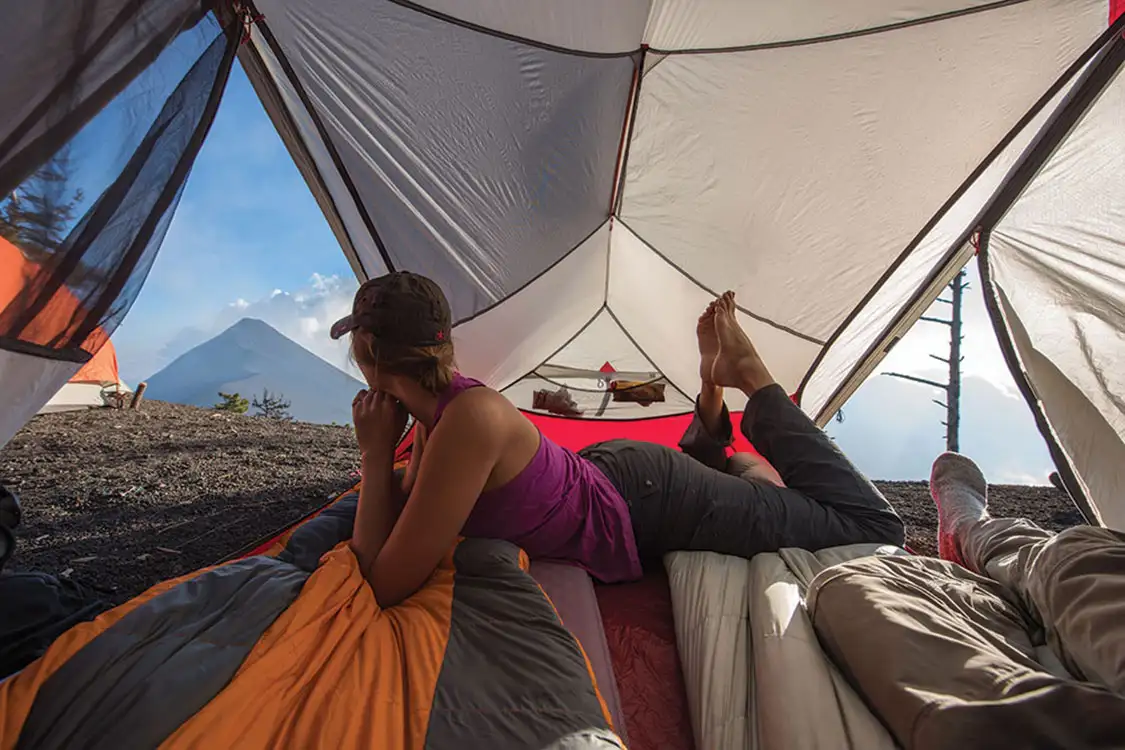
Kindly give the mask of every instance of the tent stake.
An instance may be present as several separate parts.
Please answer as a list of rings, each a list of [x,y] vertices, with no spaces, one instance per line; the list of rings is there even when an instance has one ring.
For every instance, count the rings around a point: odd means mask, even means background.
[[[147,387],[147,382],[140,382],[138,385],[130,404],[130,409],[134,410],[138,410],[143,397],[144,392]]]

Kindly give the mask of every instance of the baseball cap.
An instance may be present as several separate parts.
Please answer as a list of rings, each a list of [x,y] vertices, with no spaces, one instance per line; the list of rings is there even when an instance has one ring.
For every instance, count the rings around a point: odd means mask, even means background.
[[[339,320],[332,326],[330,334],[334,340],[360,328],[371,334],[378,340],[405,346],[435,346],[451,341],[451,312],[444,294],[438,285],[427,277],[407,271],[397,271],[370,280],[361,285],[354,298],[352,313]]]

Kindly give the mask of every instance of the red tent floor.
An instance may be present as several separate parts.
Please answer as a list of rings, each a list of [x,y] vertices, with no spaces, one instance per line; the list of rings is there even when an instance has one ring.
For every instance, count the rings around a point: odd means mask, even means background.
[[[594,586],[624,713],[630,750],[695,750],[689,709],[677,646],[668,580],[663,569],[659,567],[646,573],[641,580],[633,583]]]

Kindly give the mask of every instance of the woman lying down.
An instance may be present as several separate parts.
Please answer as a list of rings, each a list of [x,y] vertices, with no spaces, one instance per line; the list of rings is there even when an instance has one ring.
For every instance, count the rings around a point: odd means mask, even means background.
[[[821,548],[863,542],[903,544],[903,524],[879,493],[776,384],[736,319],[733,294],[726,293],[698,318],[701,388],[681,452],[646,442],[612,440],[572,453],[551,442],[502,395],[454,372],[449,306],[437,285],[422,276],[395,272],[362,285],[351,314],[333,326],[333,337],[352,334],[352,350],[371,387],[356,397],[353,416],[363,456],[363,485],[351,544],[366,580],[384,608],[400,602],[422,586],[458,535],[505,539],[523,548],[530,557],[571,562],[607,584],[639,578],[642,560],[676,550],[706,550],[746,557],[784,547]],[[825,569],[810,585],[808,607],[822,645],[902,748],[1125,748],[1125,533],[1094,527],[1076,527],[1056,536],[1022,520],[990,517],[984,478],[971,460],[949,453],[935,464],[931,488],[939,508],[941,560],[914,556],[870,556]],[[725,457],[733,433],[722,390],[736,387],[748,397],[740,429],[768,461],[746,454]],[[417,421],[419,438],[401,487],[391,472],[395,445],[410,412]]]
[[[785,547],[815,549],[861,542],[903,544],[903,524],[881,495],[777,385],[735,317],[734,295],[729,292],[713,302],[698,320],[701,386],[694,422],[683,440],[684,453],[656,444],[619,439],[590,446],[575,454],[551,442],[503,395],[454,371],[450,307],[435,282],[410,272],[396,272],[366,282],[356,293],[352,313],[332,326],[334,339],[350,333],[352,352],[369,385],[353,402],[354,425],[362,454],[363,480],[351,546],[380,606],[391,607],[422,587],[459,536],[504,539],[521,547],[530,558],[572,562],[606,584],[639,579],[642,560],[677,550],[706,550],[744,557]],[[725,447],[731,443],[731,422],[721,394],[728,387],[740,389],[748,398],[740,429],[768,461],[736,455],[737,477],[726,464]],[[420,436],[400,487],[392,470],[395,445],[405,427],[408,413],[416,419]]]

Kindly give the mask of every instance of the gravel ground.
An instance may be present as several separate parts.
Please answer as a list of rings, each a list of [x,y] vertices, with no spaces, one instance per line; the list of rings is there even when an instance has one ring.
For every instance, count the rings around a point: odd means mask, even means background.
[[[103,409],[35,417],[0,453],[0,481],[20,495],[24,519],[17,531],[18,547],[9,569],[39,569],[100,588],[110,601],[122,602],[157,582],[215,562],[313,510],[358,481],[358,454],[351,428],[278,421],[147,400],[138,411]]]
[[[122,602],[157,582],[215,562],[316,509],[357,481],[358,456],[351,428],[275,421],[147,400],[139,411],[103,409],[35,417],[0,453],[0,481],[21,496],[25,518],[17,533],[19,545],[9,569],[39,569],[100,588],[108,600]],[[996,486],[990,490],[994,514],[1024,516],[1055,530],[1083,522],[1067,497],[1053,488]],[[919,554],[935,554],[936,514],[925,483],[878,483],[907,524],[908,544]]]
[[[1056,531],[1086,523],[1067,495],[1051,486],[1028,486],[992,485],[989,489],[989,507],[994,516],[1020,517],[1030,519],[1044,528]],[[928,484],[919,482],[875,482],[898,512],[906,525],[907,544],[916,554],[937,555],[936,539],[937,521],[936,509],[929,493]]]

